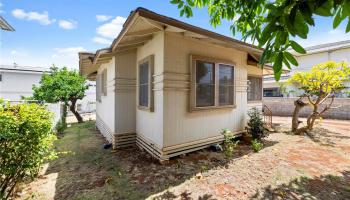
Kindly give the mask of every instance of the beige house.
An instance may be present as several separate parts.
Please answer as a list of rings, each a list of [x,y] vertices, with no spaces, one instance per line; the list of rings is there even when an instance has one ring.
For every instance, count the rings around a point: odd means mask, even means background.
[[[239,133],[245,129],[248,107],[262,106],[262,80],[263,70],[257,66],[257,62],[263,50],[252,45],[166,17],[142,8],[138,8],[130,14],[121,31],[109,48],[97,50],[96,53],[79,52],[80,64],[80,73],[97,82],[96,125],[108,141],[112,143],[114,148],[121,148],[136,144],[160,160],[167,160],[171,157],[197,150],[222,142],[223,136],[219,133],[222,129],[227,128],[234,132]]]

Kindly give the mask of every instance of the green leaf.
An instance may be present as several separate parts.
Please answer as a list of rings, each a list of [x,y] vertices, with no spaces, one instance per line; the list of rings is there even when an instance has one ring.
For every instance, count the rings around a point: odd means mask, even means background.
[[[331,10],[333,7],[333,1],[329,0],[327,0],[315,10],[315,14],[322,16],[332,16]]]
[[[283,53],[285,58],[292,64],[295,66],[298,66],[298,62],[297,61],[292,54],[286,51]]]
[[[291,69],[290,63],[288,61],[285,57],[285,54],[283,58],[283,63],[288,67],[286,68]]]
[[[268,43],[262,55],[259,60],[259,64],[263,66],[267,61],[269,58],[272,52],[270,48],[270,45],[272,44]]]
[[[273,65],[273,69],[275,77],[275,80],[278,81],[280,80],[280,77],[282,73],[282,69],[283,53],[281,52],[279,52],[277,56]]]
[[[171,0],[170,3],[173,4],[178,4],[179,2],[179,0]]]
[[[345,0],[342,6],[345,14],[346,15],[350,16],[350,0]]]
[[[306,53],[305,49],[296,42],[291,40],[290,43],[291,47],[297,52],[301,54],[305,54]]]
[[[333,29],[334,29],[338,27],[342,20],[341,15],[341,10],[339,7],[336,12],[336,14],[333,21]]]
[[[185,10],[183,8],[180,12],[180,16],[183,17]]]
[[[349,18],[348,23],[346,28],[346,32],[347,34],[350,30],[350,17],[347,18]]]
[[[293,25],[297,35],[302,38],[305,39],[307,38],[307,35],[309,31],[308,25],[306,23],[303,16],[302,15],[299,11],[297,11],[294,23]]]

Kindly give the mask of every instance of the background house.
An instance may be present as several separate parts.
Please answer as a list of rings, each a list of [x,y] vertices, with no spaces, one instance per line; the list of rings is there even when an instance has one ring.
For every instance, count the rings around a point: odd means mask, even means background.
[[[297,60],[300,66],[293,66],[289,73],[286,73],[281,76],[279,83],[275,81],[273,75],[264,76],[264,97],[278,97],[283,96],[280,90],[280,83],[284,83],[290,76],[297,72],[302,71],[306,71],[311,70],[312,67],[317,64],[328,61],[332,61],[341,62],[341,61],[350,62],[350,40],[345,40],[347,41],[343,41],[318,45],[305,48],[307,52],[306,54],[300,54],[296,52],[292,51],[291,52]],[[284,96],[288,96],[293,97],[298,96],[297,89],[292,87],[287,87],[287,91],[293,91],[288,94],[284,94]],[[346,91],[350,90],[344,90],[342,95],[341,93],[338,97],[347,97]],[[350,83],[347,83],[348,87],[350,87]]]
[[[0,98],[2,98],[14,102],[18,102],[22,100],[21,98],[22,96],[27,97],[32,96],[33,93],[32,88],[33,85],[38,85],[41,78],[42,74],[48,71],[48,68],[32,67],[27,66],[9,65],[0,65]],[[83,100],[79,100],[77,104],[77,108],[79,112],[95,112],[95,107],[96,97],[95,95],[96,91],[95,86],[96,88],[95,82],[91,81],[89,82],[90,88],[86,92],[86,96]]]

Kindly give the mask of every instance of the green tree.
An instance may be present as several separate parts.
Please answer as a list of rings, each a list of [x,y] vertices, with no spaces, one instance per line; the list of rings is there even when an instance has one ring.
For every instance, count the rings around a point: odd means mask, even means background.
[[[346,88],[344,84],[345,82],[350,81],[350,66],[344,62],[338,63],[331,61],[314,66],[310,71],[304,72],[300,72],[296,73],[287,80],[287,84],[292,85],[296,87],[303,92],[299,99],[294,102],[295,106],[295,109],[293,113],[292,126],[292,132],[299,133],[306,132],[313,129],[314,124],[317,119],[321,118],[322,114],[331,109],[335,96],[339,93]],[[299,115],[299,111],[306,106],[311,106],[312,110],[311,114],[307,117],[307,126],[298,129],[299,121],[298,119]],[[319,109],[321,104],[326,104],[323,108]],[[327,99],[329,100],[327,103]]]
[[[50,103],[63,102],[65,106],[64,110],[66,110],[66,107],[69,106],[70,110],[75,116],[79,123],[83,122],[83,119],[80,115],[76,110],[76,104],[77,100],[84,98],[85,92],[88,88],[85,77],[81,76],[77,71],[73,70],[73,71],[69,70],[65,67],[61,69],[56,68],[58,67],[53,66],[49,72],[44,74],[41,79],[39,86],[33,85],[33,92],[34,90],[33,96],[35,99],[45,101]]]
[[[259,47],[266,47],[260,59],[261,66],[268,62],[272,62],[276,81],[280,79],[283,64],[289,68],[291,64],[297,66],[299,62],[286,50],[292,48],[297,52],[302,54],[306,53],[303,47],[292,39],[298,37],[306,39],[309,32],[309,26],[315,26],[314,15],[329,17],[334,17],[333,24],[334,30],[343,20],[348,19],[346,32],[350,32],[350,0],[308,0],[304,1],[294,0],[280,0],[276,1],[262,0],[171,0],[171,3],[177,5],[181,16],[192,17],[193,15],[192,8],[200,8],[207,7],[210,18],[210,22],[214,27],[221,24],[223,19],[233,22],[230,28],[234,36],[236,32],[241,32],[243,40],[250,39],[254,42],[257,41]]]
[[[46,110],[45,106],[41,106],[36,104],[25,104],[11,105],[7,103],[0,107],[0,199],[8,199],[11,195],[18,183],[35,177],[38,173],[41,165],[48,159],[52,159],[56,157],[56,153],[53,149],[53,143],[56,137],[52,132],[52,113]]]

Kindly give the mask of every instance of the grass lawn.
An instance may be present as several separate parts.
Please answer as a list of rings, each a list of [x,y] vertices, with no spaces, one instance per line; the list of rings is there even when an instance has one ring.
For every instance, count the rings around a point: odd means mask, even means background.
[[[248,145],[239,145],[232,158],[226,158],[223,154],[204,150],[192,153],[182,157],[171,159],[169,164],[161,165],[147,154],[136,148],[116,151],[103,149],[104,139],[94,128],[94,121],[78,124],[73,124],[56,143],[57,150],[61,152],[59,158],[47,164],[38,178],[25,186],[19,199],[147,199],[236,199],[350,199],[350,132],[346,121],[327,122],[322,126],[318,126],[314,132],[316,137],[297,136],[281,132],[272,134],[266,139],[263,150],[255,154]],[[331,124],[342,125],[340,129],[331,126]]]

